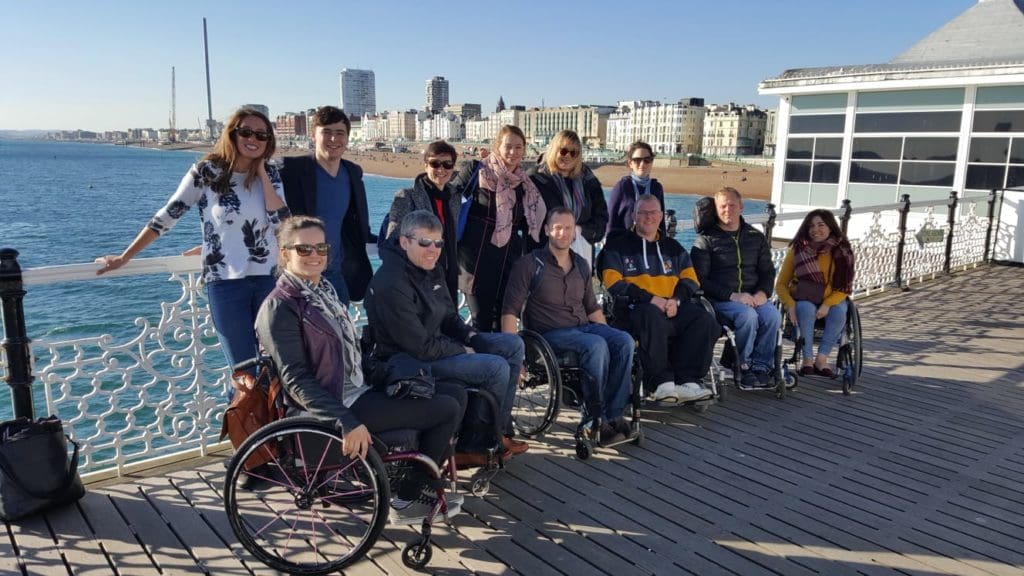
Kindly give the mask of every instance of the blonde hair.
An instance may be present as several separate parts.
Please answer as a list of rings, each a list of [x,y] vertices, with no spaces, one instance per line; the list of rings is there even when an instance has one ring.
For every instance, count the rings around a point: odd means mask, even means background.
[[[721,197],[728,195],[732,195],[736,200],[742,202],[742,196],[739,191],[732,187],[725,186],[716,191],[715,196],[716,198]]]
[[[569,130],[564,130],[556,134],[549,144],[544,156],[543,160],[552,174],[560,173],[557,161],[560,149],[568,147],[568,145],[574,145],[579,153],[575,159],[575,164],[566,177],[574,179],[579,177],[582,173],[583,162],[582,155],[582,144],[580,139],[576,132]]]

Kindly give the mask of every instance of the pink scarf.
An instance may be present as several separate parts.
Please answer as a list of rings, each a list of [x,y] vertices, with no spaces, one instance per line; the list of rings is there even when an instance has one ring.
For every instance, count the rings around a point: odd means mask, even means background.
[[[498,247],[503,247],[509,242],[514,224],[513,218],[516,201],[516,187],[522,184],[524,192],[523,207],[530,235],[535,241],[540,242],[540,234],[546,214],[546,207],[538,190],[521,166],[510,172],[495,152],[482,161],[479,177],[480,188],[492,191],[494,195],[495,209],[495,226],[490,243]]]

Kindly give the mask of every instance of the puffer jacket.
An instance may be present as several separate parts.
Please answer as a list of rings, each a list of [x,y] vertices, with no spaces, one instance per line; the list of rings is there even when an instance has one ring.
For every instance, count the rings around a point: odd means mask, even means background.
[[[362,424],[349,408],[368,387],[344,386],[345,365],[342,348],[343,344],[328,321],[317,308],[313,306],[286,280],[280,278],[275,288],[263,302],[256,318],[256,331],[262,350],[272,358],[288,397],[288,403],[303,409],[319,419],[339,422],[347,432]]]
[[[439,265],[431,270],[421,269],[410,261],[398,242],[398,237],[386,242],[381,254],[382,265],[371,280],[364,304],[369,324],[376,343],[375,357],[385,359],[398,352],[403,352],[421,361],[428,362],[464,353],[472,328],[459,316],[446,287],[444,273]]]
[[[726,232],[716,225],[705,234],[698,236],[691,250],[691,258],[701,286],[706,296],[713,301],[728,301],[733,292],[754,293],[761,291],[770,298],[774,287],[775,273],[770,246],[764,234],[741,219],[740,229],[735,232]]]

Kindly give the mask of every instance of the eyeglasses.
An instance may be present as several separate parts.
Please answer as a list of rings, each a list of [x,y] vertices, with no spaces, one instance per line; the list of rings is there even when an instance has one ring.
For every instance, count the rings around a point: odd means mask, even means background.
[[[431,168],[437,169],[442,168],[446,170],[450,170],[454,168],[456,162],[452,161],[442,161],[434,159],[430,159],[427,163]]]
[[[561,148],[559,151],[559,155],[563,157],[568,155],[573,158],[579,157],[579,150],[566,148]]]
[[[304,257],[309,256],[315,251],[319,256],[325,256],[329,254],[331,248],[328,243],[320,243],[316,244],[292,244],[283,246],[284,249],[293,249],[299,255]]]
[[[420,247],[426,248],[432,245],[438,249],[442,249],[446,242],[442,239],[432,240],[428,238],[422,237],[417,238],[410,235],[406,238],[408,238],[417,242]]]
[[[269,132],[259,131],[253,129],[245,126],[236,127],[235,131],[237,135],[243,138],[249,138],[254,136],[259,141],[264,142],[268,141],[271,136]]]
[[[630,158],[630,162],[637,164],[647,164],[652,163],[654,157],[650,156],[644,156],[642,157],[634,157]]]

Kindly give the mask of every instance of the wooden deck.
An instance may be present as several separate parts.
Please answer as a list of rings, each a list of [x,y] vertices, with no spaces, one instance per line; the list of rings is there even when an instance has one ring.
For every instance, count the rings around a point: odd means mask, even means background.
[[[1024,314],[1015,299],[1024,293],[1024,269],[995,266],[861,301],[866,357],[864,377],[852,397],[843,397],[835,385],[809,379],[784,400],[736,392],[702,416],[681,408],[647,411],[646,444],[601,452],[587,462],[575,459],[570,429],[574,413],[564,414],[555,430],[496,478],[491,494],[482,499],[467,497],[466,512],[437,530],[431,572],[441,574],[632,574],[925,575],[1024,574]],[[92,490],[77,506],[5,527],[8,536],[0,539],[0,574],[144,575],[149,574],[272,574],[237,544],[228,526],[219,494],[223,468],[216,460],[193,469]],[[400,547],[415,536],[411,529],[388,529],[368,559],[349,569],[350,574],[405,574]]]

